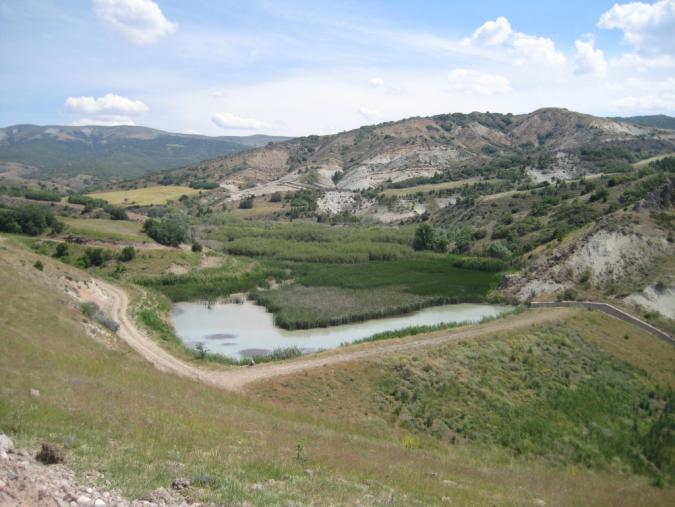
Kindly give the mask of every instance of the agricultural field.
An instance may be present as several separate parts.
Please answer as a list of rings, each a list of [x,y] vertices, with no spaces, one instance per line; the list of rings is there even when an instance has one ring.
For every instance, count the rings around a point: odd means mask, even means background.
[[[88,218],[75,218],[65,217],[61,219],[67,227],[66,232],[72,234],[85,236],[93,239],[119,241],[125,241],[143,243],[152,241],[146,234],[142,232],[142,223],[125,220],[115,220]]]
[[[482,181],[489,183],[496,183],[500,180],[484,180],[479,177],[474,177],[456,181],[452,181],[437,183],[424,184],[402,188],[388,188],[382,191],[382,195],[389,197],[393,196],[398,197],[413,195],[420,193],[424,194],[434,192],[441,190],[449,190],[461,188],[465,186],[471,186]]]
[[[134,205],[141,206],[166,204],[169,201],[173,201],[178,199],[183,195],[189,196],[199,194],[200,190],[195,189],[185,186],[171,186],[173,185],[164,186],[158,185],[135,189],[105,192],[100,192],[89,194],[92,198],[102,199],[113,205],[131,206]]]

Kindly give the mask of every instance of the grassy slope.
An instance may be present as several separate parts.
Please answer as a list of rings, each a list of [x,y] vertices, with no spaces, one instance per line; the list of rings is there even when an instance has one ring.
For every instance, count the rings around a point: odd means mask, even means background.
[[[388,434],[393,423],[402,440],[411,446],[442,445],[454,439],[458,443],[450,447],[457,452],[472,452],[479,456],[491,452],[504,452],[515,460],[527,459],[546,468],[574,470],[578,474],[594,474],[588,468],[620,474],[628,480],[632,470],[652,475],[632,453],[644,443],[643,438],[659,415],[667,388],[675,386],[675,350],[656,338],[610,317],[597,313],[583,312],[577,318],[555,328],[537,328],[525,333],[517,333],[446,346],[441,349],[388,358],[380,361],[344,365],[262,383],[250,389],[254,395],[273,404],[291,406],[300,412],[317,413],[350,421],[354,428],[372,435]],[[669,447],[659,446],[667,457],[670,453],[672,475],[672,441]],[[638,433],[632,428],[637,420]]]
[[[295,413],[280,403],[275,406],[232,395],[157,372],[121,345],[114,351],[90,341],[80,326],[81,314],[65,305],[66,297],[45,287],[43,280],[58,264],[46,259],[44,273],[34,272],[32,254],[5,248],[0,243],[0,293],[4,302],[0,315],[0,427],[22,445],[35,446],[44,439],[65,444],[67,464],[79,472],[100,469],[113,486],[135,497],[157,487],[166,486],[178,475],[200,479],[204,487],[191,491],[193,498],[221,502],[248,502],[259,505],[284,504],[292,500],[313,504],[438,504],[448,501],[465,505],[521,505],[542,497],[549,505],[559,503],[597,505],[615,503],[620,499],[624,504],[667,505],[672,499],[672,491],[650,489],[639,479],[552,470],[519,462],[498,454],[487,455],[435,444],[421,449],[407,449],[396,434],[384,429],[377,435],[355,427],[335,409],[325,413],[330,421]],[[41,390],[40,398],[30,398],[30,387]],[[303,460],[295,459],[299,442]],[[319,399],[316,407],[327,406]]]

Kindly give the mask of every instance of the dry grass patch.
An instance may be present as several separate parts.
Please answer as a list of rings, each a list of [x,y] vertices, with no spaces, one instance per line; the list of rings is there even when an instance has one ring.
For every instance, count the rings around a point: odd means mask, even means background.
[[[172,200],[176,200],[183,195],[193,195],[197,194],[201,191],[184,186],[152,186],[148,187],[128,190],[94,193],[88,195],[92,197],[105,200],[113,205],[121,205],[125,206],[138,205],[160,205]]]

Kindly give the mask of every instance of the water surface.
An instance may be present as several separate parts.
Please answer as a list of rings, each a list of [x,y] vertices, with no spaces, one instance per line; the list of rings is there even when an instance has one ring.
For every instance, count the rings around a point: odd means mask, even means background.
[[[469,304],[461,304],[437,306],[404,315],[324,328],[291,331],[275,327],[272,314],[264,308],[249,302],[241,304],[214,304],[210,309],[203,303],[179,303],[175,305],[170,318],[178,335],[190,348],[202,342],[206,350],[239,359],[269,352],[274,349],[295,346],[306,352],[332,348],[382,332],[423,325],[434,325],[443,323],[476,322],[486,317],[497,316],[510,308],[504,306]]]

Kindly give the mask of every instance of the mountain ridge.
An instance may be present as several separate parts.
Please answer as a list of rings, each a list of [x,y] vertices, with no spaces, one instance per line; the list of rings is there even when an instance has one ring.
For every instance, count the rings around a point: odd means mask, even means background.
[[[244,136],[221,136],[213,137],[194,134],[179,134],[141,126],[73,126],[21,124],[0,128],[0,162],[27,165],[23,172],[24,176],[35,179],[72,178],[83,174],[102,181],[139,177],[151,172],[179,167],[221,155],[232,153],[287,139],[286,137],[258,135]]]

